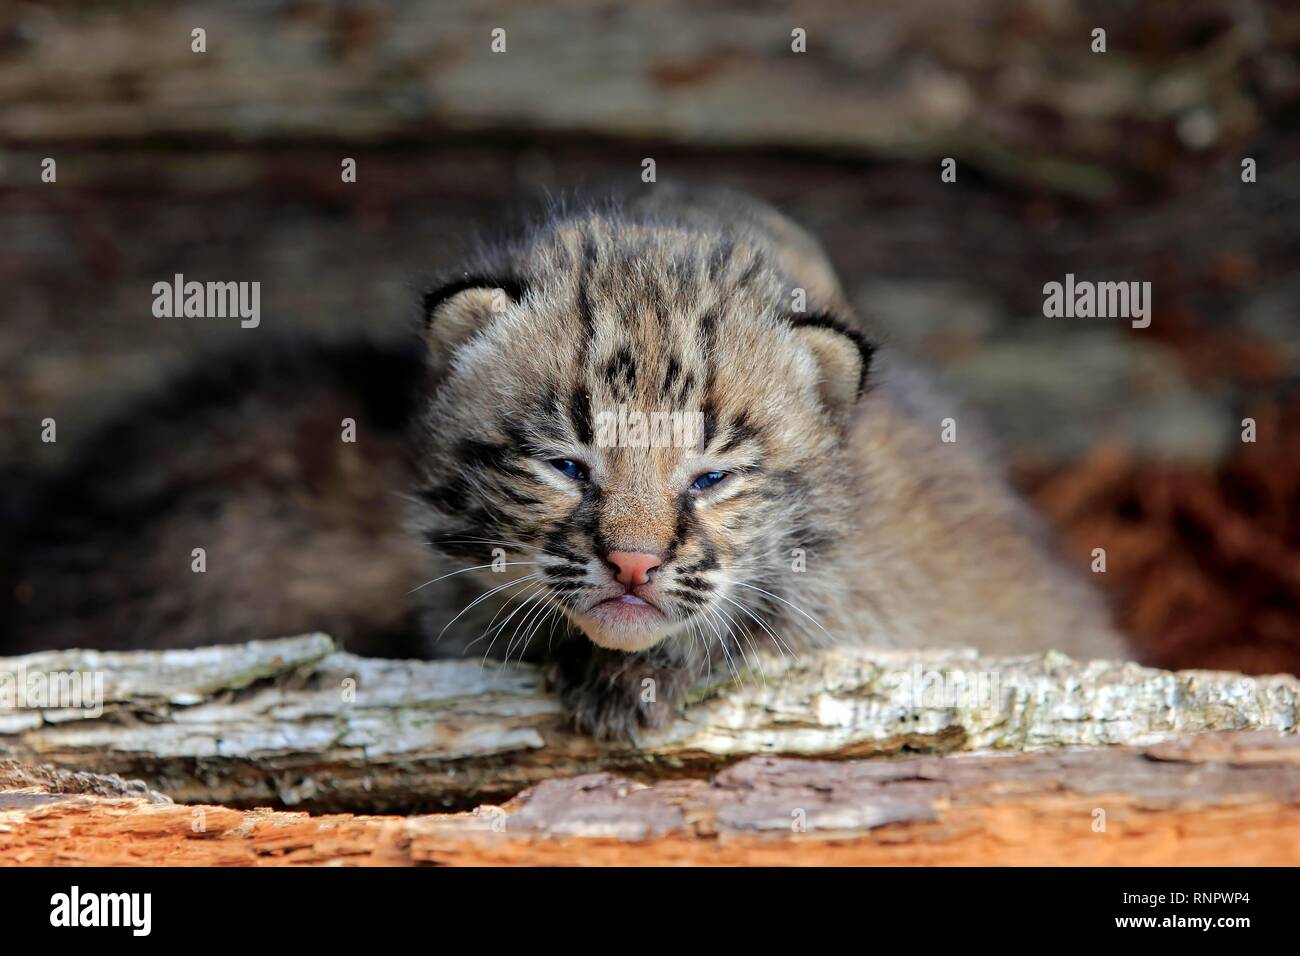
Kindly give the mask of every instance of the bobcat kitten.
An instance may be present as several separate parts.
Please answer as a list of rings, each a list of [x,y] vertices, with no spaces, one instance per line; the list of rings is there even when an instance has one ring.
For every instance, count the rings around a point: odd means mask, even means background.
[[[850,308],[828,262],[812,238],[768,207],[736,195],[657,186],[647,197],[556,211],[512,240],[491,245],[425,295],[423,343],[261,345],[234,365],[202,368],[121,418],[49,487],[21,543],[19,627],[9,646],[153,646],[242,640],[319,629],[338,635],[354,651],[440,655],[486,644],[498,653],[541,655],[576,725],[601,737],[627,737],[672,715],[684,689],[706,668],[745,665],[761,647],[789,654],[814,645],[973,646],[994,654],[1060,649],[1075,656],[1126,656],[1096,596],[1049,557],[1036,522],[1004,482],[973,422],[875,339]],[[355,419],[357,442],[339,441],[338,421]],[[940,441],[944,418],[959,422],[959,441]],[[192,548],[205,548],[204,572],[189,567]]]

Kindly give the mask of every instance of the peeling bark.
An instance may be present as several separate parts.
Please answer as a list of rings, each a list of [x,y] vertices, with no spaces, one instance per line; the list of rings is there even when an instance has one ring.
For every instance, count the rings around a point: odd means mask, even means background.
[[[1151,745],[1190,732],[1263,729],[1294,735],[1300,720],[1300,680],[1292,676],[1252,677],[1216,672],[1168,672],[1127,664],[1072,661],[1059,654],[986,660],[971,652],[837,651],[764,661],[762,673],[699,684],[676,722],[633,746],[599,743],[567,730],[557,700],[545,690],[539,670],[523,665],[481,667],[477,661],[426,662],[367,659],[336,651],[328,636],[308,636],[248,644],[165,652],[48,652],[0,661],[0,758],[141,779],[179,801],[247,806],[270,803],[321,810],[411,811],[502,799],[546,779],[610,770],[646,780],[705,775],[749,756],[770,754],[838,758],[980,750],[1025,751],[1083,745]],[[102,711],[5,706],[3,675],[41,675],[76,671],[103,675]]]
[[[1300,862],[1300,738],[1269,731],[1173,738],[1155,747],[1072,748],[1015,754],[968,754],[889,761],[835,761],[754,756],[706,780],[664,780],[648,786],[606,772],[546,782],[501,806],[481,806],[475,812],[409,817],[330,815],[149,803],[142,799],[48,794],[41,803],[13,803],[0,782],[0,865],[364,865],[635,864],[642,865],[833,864],[1058,865],[1295,865]]]

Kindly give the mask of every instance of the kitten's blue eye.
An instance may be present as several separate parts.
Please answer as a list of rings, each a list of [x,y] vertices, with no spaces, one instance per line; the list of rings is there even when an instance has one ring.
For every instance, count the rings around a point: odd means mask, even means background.
[[[588,477],[588,473],[586,467],[580,463],[570,459],[553,459],[548,462],[563,474],[572,479],[580,481],[585,481]]]
[[[726,472],[712,471],[699,476],[691,483],[690,488],[697,491],[704,490],[722,481],[726,476]]]

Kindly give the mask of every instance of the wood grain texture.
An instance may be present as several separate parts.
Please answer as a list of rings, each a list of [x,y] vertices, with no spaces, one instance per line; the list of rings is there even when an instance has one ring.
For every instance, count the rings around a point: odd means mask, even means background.
[[[608,773],[545,782],[501,806],[480,806],[472,812],[409,817],[332,815],[152,803],[140,798],[7,791],[0,773],[0,865],[539,865],[839,865],[1297,865],[1300,852],[1300,739],[1271,732],[1238,732],[1197,737],[1179,736],[1153,747],[1078,748],[1022,754],[975,754],[890,760],[833,761],[754,756],[706,780],[669,780],[646,785]]]
[[[417,662],[369,659],[338,652],[329,638],[318,634],[274,641],[167,652],[50,652],[0,660],[0,758],[138,778],[177,801],[380,812],[457,808],[507,797],[547,779],[608,770],[644,780],[706,775],[754,755],[845,758],[985,750],[1018,752],[1075,746],[1151,745],[1181,733],[1260,729],[1294,735],[1300,720],[1300,680],[1291,676],[1257,677],[1211,672],[1166,672],[1131,664],[1074,662],[1060,654],[985,660],[970,652],[830,652],[763,661],[763,669],[732,681],[717,673],[696,687],[676,722],[630,745],[602,744],[570,731],[538,670],[527,666],[482,666],[476,661]],[[96,709],[5,706],[5,678],[71,673],[101,675],[104,698]]]

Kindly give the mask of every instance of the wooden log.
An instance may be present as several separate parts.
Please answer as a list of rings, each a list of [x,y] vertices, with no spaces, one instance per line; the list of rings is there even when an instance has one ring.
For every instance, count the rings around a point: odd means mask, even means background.
[[[64,780],[60,794],[35,786],[18,793],[8,788],[0,766],[0,865],[466,865],[547,864],[729,865],[924,864],[963,865],[1300,865],[1300,738],[1268,731],[1175,737],[1152,747],[1069,748],[1013,754],[967,754],[897,760],[834,761],[754,756],[705,780],[666,780],[647,785],[606,773],[545,782],[503,805],[478,807],[474,812],[410,817],[334,815],[152,803],[139,796],[80,796]],[[102,794],[115,788],[82,775],[87,787]]]
[[[931,0],[927,4],[794,2],[780,5],[702,5],[683,0],[647,5],[595,0],[563,4],[353,4],[250,2],[213,8],[148,0],[106,9],[75,4],[19,5],[0,15],[0,127],[13,142],[44,143],[180,138],[244,142],[292,138],[359,143],[475,135],[508,138],[576,133],[635,139],[828,151],[850,156],[953,157],[995,173],[1084,195],[1108,195],[1125,172],[1144,177],[1160,170],[1172,143],[1193,152],[1249,142],[1273,107],[1295,93],[1285,71],[1275,68],[1295,38],[1296,14],[1281,4],[1154,2],[1097,16],[1076,0],[1028,6],[997,0]],[[1105,55],[1093,52],[1093,29],[1107,30]],[[195,29],[205,30],[205,51],[193,51]],[[495,30],[504,30],[505,50],[492,50]],[[796,29],[805,33],[807,52],[796,52]]]
[[[0,758],[139,779],[180,802],[381,812],[469,806],[481,801],[503,799],[546,779],[610,770],[643,780],[706,775],[749,756],[854,757],[984,750],[1025,751],[1085,745],[1148,745],[1187,732],[1262,729],[1294,735],[1300,720],[1300,680],[1291,676],[1254,677],[1212,672],[1165,672],[1128,663],[1075,662],[1059,654],[986,660],[969,651],[839,651],[759,661],[737,681],[717,671],[694,690],[678,720],[632,745],[595,742],[567,729],[557,700],[546,690],[539,670],[525,665],[483,666],[477,661],[418,662],[369,659],[338,652],[329,637],[319,634],[250,644],[158,652],[50,652],[0,660]],[[48,700],[51,687],[71,691],[73,674],[82,675],[83,701]]]

